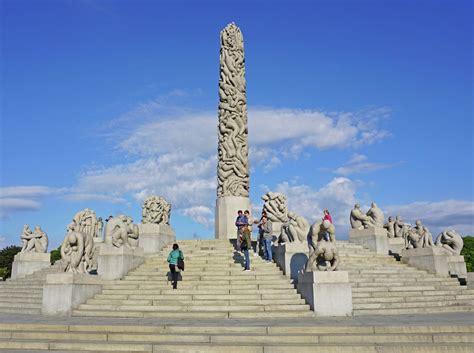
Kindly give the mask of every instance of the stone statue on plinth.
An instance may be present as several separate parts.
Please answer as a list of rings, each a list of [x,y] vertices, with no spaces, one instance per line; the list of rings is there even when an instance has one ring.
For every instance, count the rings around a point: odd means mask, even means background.
[[[415,226],[410,228],[406,231],[406,249],[415,248],[422,248],[435,246],[433,241],[432,236],[427,227],[422,224],[421,220],[417,220]]]
[[[141,224],[169,224],[170,219],[171,205],[163,197],[154,195],[147,198],[142,206],[142,217]]]
[[[303,242],[307,241],[308,234],[310,227],[309,223],[303,216],[299,216],[294,213],[290,211],[288,214],[288,221],[282,225],[281,229],[280,240],[281,243],[298,241]]]
[[[64,272],[81,273],[86,273],[92,270],[93,253],[94,245],[93,239],[91,235],[72,230],[67,232],[60,249],[61,253],[61,262]]]
[[[96,215],[94,211],[88,208],[80,211],[75,214],[72,221],[70,228],[74,228],[75,231],[78,232],[89,235],[93,238],[102,238],[100,222]]]
[[[382,211],[375,202],[372,202],[371,207],[366,214],[363,212],[359,203],[356,203],[350,214],[350,220],[351,228],[349,232],[349,240],[368,248],[380,254],[388,254],[389,250],[389,235],[385,226],[384,228],[384,215]],[[393,225],[389,222],[389,226]]]
[[[113,246],[119,248],[123,246],[126,247],[138,247],[139,230],[137,225],[133,224],[133,220],[130,216],[120,215],[110,219],[106,224],[105,233],[105,243]]]
[[[444,231],[437,236],[435,243],[435,245],[441,247],[445,250],[452,255],[460,255],[463,247],[463,237],[454,230],[452,229],[450,230]]]
[[[324,270],[329,271],[336,270],[339,263],[339,255],[335,244],[336,238],[336,233],[335,226],[327,220],[326,220],[315,223],[311,227],[308,236],[308,240],[310,247],[310,251],[309,258],[306,264],[305,269],[306,272],[317,270]]]
[[[36,226],[33,232],[30,230],[29,225],[25,224],[22,233],[20,237],[22,241],[22,246],[21,253],[46,253],[48,245],[48,237],[46,233],[42,230],[40,226]]]

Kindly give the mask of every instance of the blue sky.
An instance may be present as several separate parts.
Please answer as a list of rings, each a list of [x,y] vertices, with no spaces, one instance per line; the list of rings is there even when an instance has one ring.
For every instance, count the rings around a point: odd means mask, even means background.
[[[23,224],[40,225],[49,234],[52,248],[58,246],[74,213],[88,206],[104,217],[124,212],[139,222],[142,199],[151,194],[164,195],[173,205],[171,221],[179,239],[213,236],[213,216],[215,199],[219,57],[219,31],[234,20],[244,34],[251,157],[251,197],[255,210],[261,209],[260,196],[268,190],[286,193],[290,209],[313,221],[320,218],[323,207],[331,209],[341,239],[347,238],[348,212],[356,200],[366,208],[373,199],[389,215],[399,214],[408,221],[423,220],[434,233],[453,227],[465,235],[474,233],[472,45],[472,4],[468,1],[245,1],[240,3],[209,1],[97,1],[3,0],[1,4],[1,114],[0,247],[18,243]]]

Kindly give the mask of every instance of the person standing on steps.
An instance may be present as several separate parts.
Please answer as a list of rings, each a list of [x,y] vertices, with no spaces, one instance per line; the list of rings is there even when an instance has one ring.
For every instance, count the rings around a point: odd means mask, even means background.
[[[249,251],[251,248],[251,235],[250,230],[248,225],[245,225],[243,228],[241,249],[245,256],[245,270],[243,271],[250,271],[250,260]]]
[[[263,235],[264,253],[264,259],[269,263],[273,262],[272,261],[272,240],[273,236],[272,231],[272,222],[268,219],[266,215],[263,215],[260,223]]]
[[[173,243],[173,249],[169,254],[167,259],[172,277],[172,281],[173,289],[177,289],[178,275],[178,270],[177,266],[178,262],[178,258],[184,260],[184,256],[177,243]]]
[[[237,226],[237,235],[236,242],[237,250],[240,251],[242,238],[242,232],[244,224],[244,215],[242,210],[238,210],[238,214],[235,223],[236,228]]]

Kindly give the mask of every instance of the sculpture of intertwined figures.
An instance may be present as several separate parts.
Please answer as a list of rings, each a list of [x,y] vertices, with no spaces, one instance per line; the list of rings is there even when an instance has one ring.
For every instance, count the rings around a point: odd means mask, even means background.
[[[279,240],[281,243],[298,241],[303,242],[307,241],[310,226],[307,220],[302,216],[300,216],[290,211],[288,214],[288,221],[281,226],[281,232]]]
[[[120,215],[115,217],[110,218],[105,227],[105,243],[114,246],[118,248],[123,247],[133,248],[138,247],[139,229],[137,225],[133,224],[133,220],[131,217],[124,215]]]
[[[442,232],[438,236],[435,241],[435,245],[441,247],[445,250],[447,254],[452,255],[460,255],[463,248],[463,239],[461,235],[455,230],[451,229]]]
[[[286,198],[283,194],[279,193],[272,192],[268,192],[262,196],[262,200],[264,201],[263,210],[267,215],[268,219],[269,219],[273,222],[279,222],[284,223],[288,222],[288,212],[286,202]]]
[[[89,235],[94,238],[102,236],[102,219],[100,218],[98,219],[95,212],[88,208],[80,211],[75,214],[73,218],[72,222],[68,227],[72,230],[83,233]]]
[[[65,272],[78,273],[86,273],[92,271],[93,253],[94,244],[92,235],[75,231],[69,229],[64,239],[60,249],[61,255],[61,264],[62,268]]]
[[[405,245],[406,249],[431,247],[434,246],[434,241],[433,243],[432,235],[426,226],[422,224],[421,220],[417,220],[414,227],[407,225],[406,224],[404,233],[405,241]]]
[[[305,272],[314,271],[335,271],[340,263],[340,259],[337,247],[336,246],[336,233],[335,226],[327,220],[314,223],[309,230],[308,239],[310,249],[309,258],[305,266]]]
[[[144,224],[150,223],[151,224],[165,224],[169,225],[170,220],[171,206],[163,197],[159,196],[149,196],[144,202],[142,206],[142,218],[141,223]]]
[[[40,226],[35,227],[34,231],[31,231],[29,225],[25,224],[20,238],[22,242],[22,247],[21,252],[26,253],[46,253],[48,245],[48,237],[46,233],[42,230]]]
[[[352,229],[363,230],[361,229],[376,228],[384,228],[384,215],[382,210],[377,206],[375,202],[372,202],[370,209],[365,213],[361,210],[361,206],[357,203],[351,211],[350,216],[350,222]]]
[[[217,197],[230,196],[248,197],[249,193],[248,135],[247,116],[247,106],[243,38],[241,30],[232,22],[221,31],[219,99],[218,152],[218,165],[217,170],[218,178]]]

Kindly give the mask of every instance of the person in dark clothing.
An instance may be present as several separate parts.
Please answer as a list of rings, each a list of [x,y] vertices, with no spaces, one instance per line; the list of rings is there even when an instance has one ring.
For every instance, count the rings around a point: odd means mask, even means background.
[[[179,248],[178,244],[174,243],[176,244],[173,244],[173,249],[169,254],[167,259],[172,277],[172,281],[173,289],[177,289],[178,275],[177,266],[178,260],[179,258],[183,260],[184,260],[184,256],[182,252]]]

